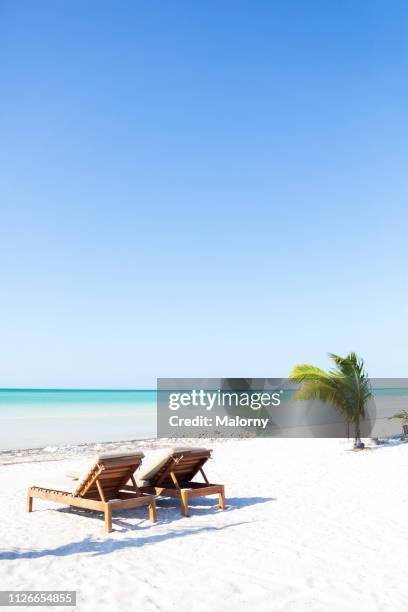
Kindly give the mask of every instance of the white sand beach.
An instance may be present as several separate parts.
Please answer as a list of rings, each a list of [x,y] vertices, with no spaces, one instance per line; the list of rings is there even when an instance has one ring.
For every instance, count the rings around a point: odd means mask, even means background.
[[[227,511],[218,510],[215,498],[192,500],[190,517],[181,518],[175,500],[158,500],[158,523],[150,525],[145,507],[114,514],[112,534],[104,533],[102,515],[35,500],[33,514],[26,513],[26,487],[31,484],[60,478],[67,470],[82,467],[86,457],[12,464],[0,466],[1,518],[0,582],[2,589],[68,589],[77,591],[77,610],[165,612],[209,611],[325,611],[340,612],[361,611],[402,612],[407,609],[405,565],[408,551],[407,517],[408,493],[406,482],[408,467],[408,444],[394,444],[359,452],[347,451],[344,440],[257,440],[212,442],[213,456],[206,470],[211,481],[226,484]],[[147,457],[154,451],[141,445]]]

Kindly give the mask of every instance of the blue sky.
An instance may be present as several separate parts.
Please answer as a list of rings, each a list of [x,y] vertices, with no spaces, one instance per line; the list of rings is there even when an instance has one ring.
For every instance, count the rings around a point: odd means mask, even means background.
[[[371,376],[405,376],[407,336],[407,143],[408,5],[404,2],[353,1],[323,2],[106,2],[2,2],[0,9],[1,138],[0,189],[1,220],[0,387],[153,387],[157,376],[285,376],[295,362],[327,365],[326,351],[342,353],[355,349],[364,358]]]

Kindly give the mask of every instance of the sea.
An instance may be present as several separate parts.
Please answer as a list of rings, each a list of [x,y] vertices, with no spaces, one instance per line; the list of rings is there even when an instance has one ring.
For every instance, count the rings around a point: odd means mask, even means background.
[[[91,442],[106,442],[136,439],[152,438],[156,436],[156,390],[71,390],[61,389],[57,390],[43,389],[0,389],[0,451],[17,449],[40,448],[50,446],[73,445]]]
[[[56,389],[0,389],[0,452],[24,449],[41,449],[47,447],[54,447],[148,439],[156,437],[157,390],[90,390]],[[373,388],[376,407],[376,422],[373,435],[380,436],[391,436],[400,434],[402,430],[401,422],[397,420],[390,420],[390,416],[404,409],[408,409],[408,379],[377,379],[377,387]],[[392,387],[389,382],[393,380],[399,383]]]

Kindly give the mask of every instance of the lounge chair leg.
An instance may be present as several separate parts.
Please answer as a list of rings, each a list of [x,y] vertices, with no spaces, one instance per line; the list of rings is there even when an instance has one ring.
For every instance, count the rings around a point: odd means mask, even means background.
[[[105,530],[108,532],[112,532],[112,509],[108,504],[107,506],[106,504],[104,513],[105,515]]]
[[[27,499],[27,510],[28,512],[32,512],[33,506],[33,497],[31,496],[29,491],[28,490]]]
[[[219,499],[219,508],[223,510],[225,509],[225,491],[224,486],[220,486]]]
[[[155,523],[157,520],[156,504],[154,498],[149,505],[149,518],[152,523]]]
[[[180,491],[181,501],[181,514],[186,517],[188,516],[188,503],[189,501],[188,496],[188,492],[186,491]]]

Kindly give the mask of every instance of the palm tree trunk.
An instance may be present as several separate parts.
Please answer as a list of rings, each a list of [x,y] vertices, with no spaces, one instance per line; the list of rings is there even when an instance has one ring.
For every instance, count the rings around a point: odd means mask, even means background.
[[[359,448],[361,445],[361,438],[360,421],[359,416],[356,416],[355,425],[355,437],[354,446],[355,448]]]

